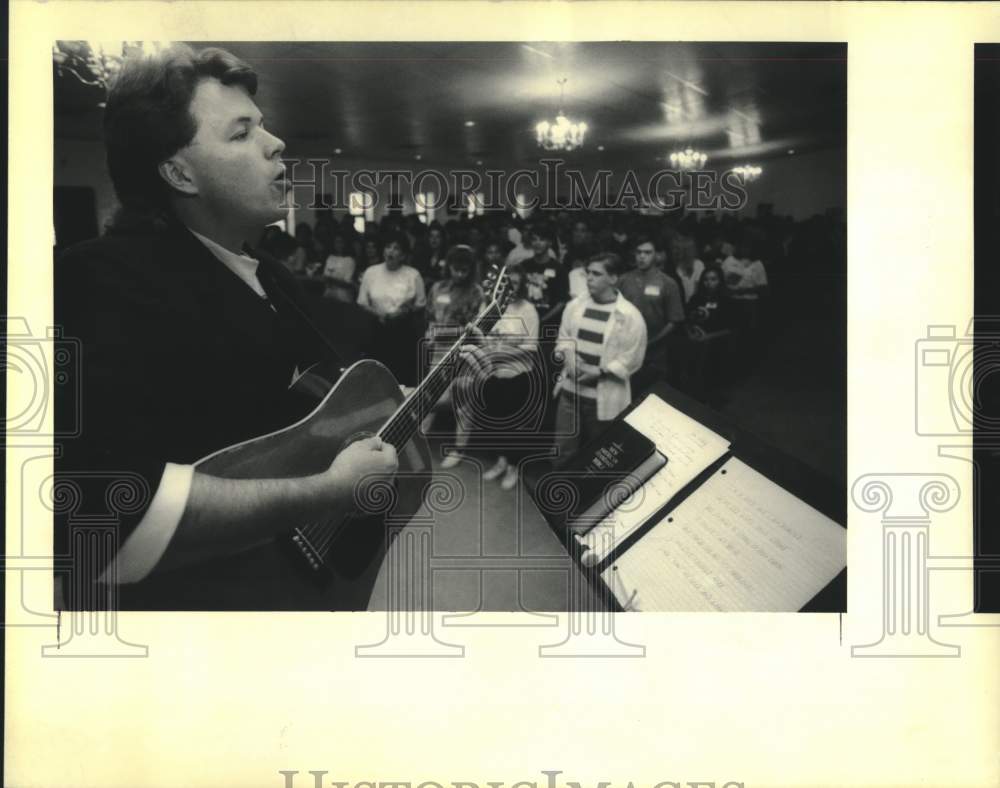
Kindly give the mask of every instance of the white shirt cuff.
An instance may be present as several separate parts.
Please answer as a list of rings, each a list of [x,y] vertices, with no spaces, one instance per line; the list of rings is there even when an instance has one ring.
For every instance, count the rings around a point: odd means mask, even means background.
[[[628,371],[623,362],[617,359],[614,359],[606,364],[606,368],[609,373],[621,380],[628,380],[629,376]]]
[[[136,583],[146,578],[162,557],[182,518],[191,489],[194,470],[193,466],[167,463],[159,485],[150,505],[143,518],[135,529],[127,538],[115,556],[114,567],[108,566],[100,582],[115,582],[119,584]],[[115,570],[109,578],[112,567]]]

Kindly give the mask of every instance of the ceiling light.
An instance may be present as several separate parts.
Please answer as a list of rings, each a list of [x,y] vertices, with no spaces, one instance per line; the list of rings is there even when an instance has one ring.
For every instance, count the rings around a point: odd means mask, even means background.
[[[415,156],[415,160],[419,161],[422,159],[422,155],[420,154],[416,154]]]
[[[477,160],[476,163],[477,166],[481,166],[483,165],[483,161],[481,160]]]
[[[749,183],[759,178],[762,173],[762,168],[756,165],[746,164],[732,169],[733,172],[741,176],[744,183]]]
[[[597,148],[598,151],[604,151],[605,149],[603,145],[598,145]]]
[[[340,155],[342,153],[342,149],[338,148],[335,148],[334,150],[334,154],[336,155]]]
[[[795,151],[794,149],[790,149],[787,151],[788,155],[794,155]]]
[[[543,121],[536,125],[536,136],[538,144],[546,150],[573,150],[581,146],[587,130],[586,123],[572,123],[563,115],[559,113],[554,123]]]
[[[537,143],[542,148],[549,151],[557,150],[570,151],[582,146],[588,128],[586,123],[570,121],[565,115],[562,108],[564,97],[564,88],[567,78],[558,81],[560,88],[560,108],[554,122],[542,121],[535,126]]]
[[[707,154],[694,150],[690,146],[681,151],[676,151],[670,154],[670,161],[672,166],[680,170],[698,169],[704,166],[708,158]]]
[[[466,120],[464,123],[465,127],[466,127],[470,128],[475,126],[476,125],[475,121],[471,120]]]

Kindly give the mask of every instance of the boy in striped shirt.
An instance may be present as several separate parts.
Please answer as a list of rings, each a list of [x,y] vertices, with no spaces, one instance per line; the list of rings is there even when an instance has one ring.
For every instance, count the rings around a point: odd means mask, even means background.
[[[586,267],[587,293],[572,300],[563,311],[556,352],[562,356],[564,365],[557,388],[556,438],[560,463],[567,461],[579,448],[597,435],[631,403],[630,377],[641,367],[645,354],[647,335],[645,322],[637,308],[621,295],[617,287],[622,268],[621,258],[613,253],[603,253],[591,258]]]

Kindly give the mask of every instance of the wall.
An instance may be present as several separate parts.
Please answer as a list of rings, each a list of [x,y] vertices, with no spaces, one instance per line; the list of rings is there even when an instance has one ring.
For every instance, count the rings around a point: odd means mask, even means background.
[[[836,206],[846,211],[846,153],[841,149],[793,155],[763,162],[764,174],[748,188],[749,202],[744,212],[754,216],[758,203],[773,203],[776,213],[802,220]],[[93,186],[96,192],[99,227],[103,227],[114,213],[116,202],[112,186],[106,173],[103,146],[100,142],[56,140],[54,176],[56,185],[76,186],[85,185]],[[362,161],[337,158],[335,166],[340,169],[351,171],[363,168],[379,170],[400,169],[416,172],[431,167],[425,162],[413,162],[403,165],[398,161]],[[294,189],[295,202],[301,206],[296,215],[296,221],[315,222],[314,212],[304,207],[310,203],[312,189],[301,184]],[[382,185],[376,218],[380,218],[387,212],[388,186]],[[404,213],[410,213],[416,210],[404,187]],[[639,182],[646,183],[653,169],[639,171]],[[621,178],[619,167],[611,181],[613,192]],[[299,178],[310,173],[308,168],[301,168]],[[288,147],[288,151],[303,150],[292,143]],[[451,168],[442,168],[443,173],[450,176]],[[530,197],[531,187],[523,189]],[[303,160],[308,154],[298,154]]]
[[[846,217],[846,149],[792,155],[762,163],[763,173],[759,180],[749,186],[750,200],[745,213],[754,215],[758,203],[774,203],[775,214],[792,216],[799,221],[816,214],[821,214],[830,208],[840,208]]]
[[[771,203],[778,215],[789,215],[798,220],[804,220],[815,214],[822,214],[831,208],[840,209],[846,216],[846,151],[842,149],[798,154],[765,161],[763,165],[764,172],[758,181],[748,185],[748,203],[743,213],[754,216],[760,203]],[[410,162],[402,165],[399,161],[379,162],[361,161],[337,158],[332,165],[341,170],[354,171],[361,169],[388,170],[404,170],[415,173],[430,167],[426,162]],[[380,189],[376,219],[385,216],[390,187],[384,183]],[[296,202],[302,207],[310,203],[312,191],[308,186],[298,186],[295,191]],[[623,167],[618,167],[610,181],[612,193],[616,191],[622,179]],[[654,170],[650,167],[637,170],[640,184],[647,183]],[[404,187],[403,201],[405,214],[415,211],[412,200]],[[313,211],[300,210],[296,221],[314,222]],[[530,186],[525,186],[522,190],[530,197],[536,193]],[[451,180],[452,168],[445,167],[440,170]],[[300,165],[302,176],[312,171]],[[585,170],[585,178],[589,181],[593,174]],[[339,215],[346,211],[334,211]]]

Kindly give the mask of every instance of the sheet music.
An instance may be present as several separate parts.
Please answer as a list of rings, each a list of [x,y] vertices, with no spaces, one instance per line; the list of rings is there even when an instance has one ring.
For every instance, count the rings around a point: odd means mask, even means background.
[[[846,530],[736,458],[729,459],[723,467],[624,554],[603,576],[621,603],[638,591],[631,608],[652,611],[796,611],[802,607],[846,566]]]
[[[725,454],[730,445],[728,441],[670,405],[652,393],[624,419],[627,423],[654,441],[658,450],[668,458],[667,464],[649,479],[643,487],[623,502],[621,506],[578,540],[592,551],[588,556],[588,562],[598,563],[629,535],[646,522],[652,514],[664,505],[680,490],[706,468]]]

